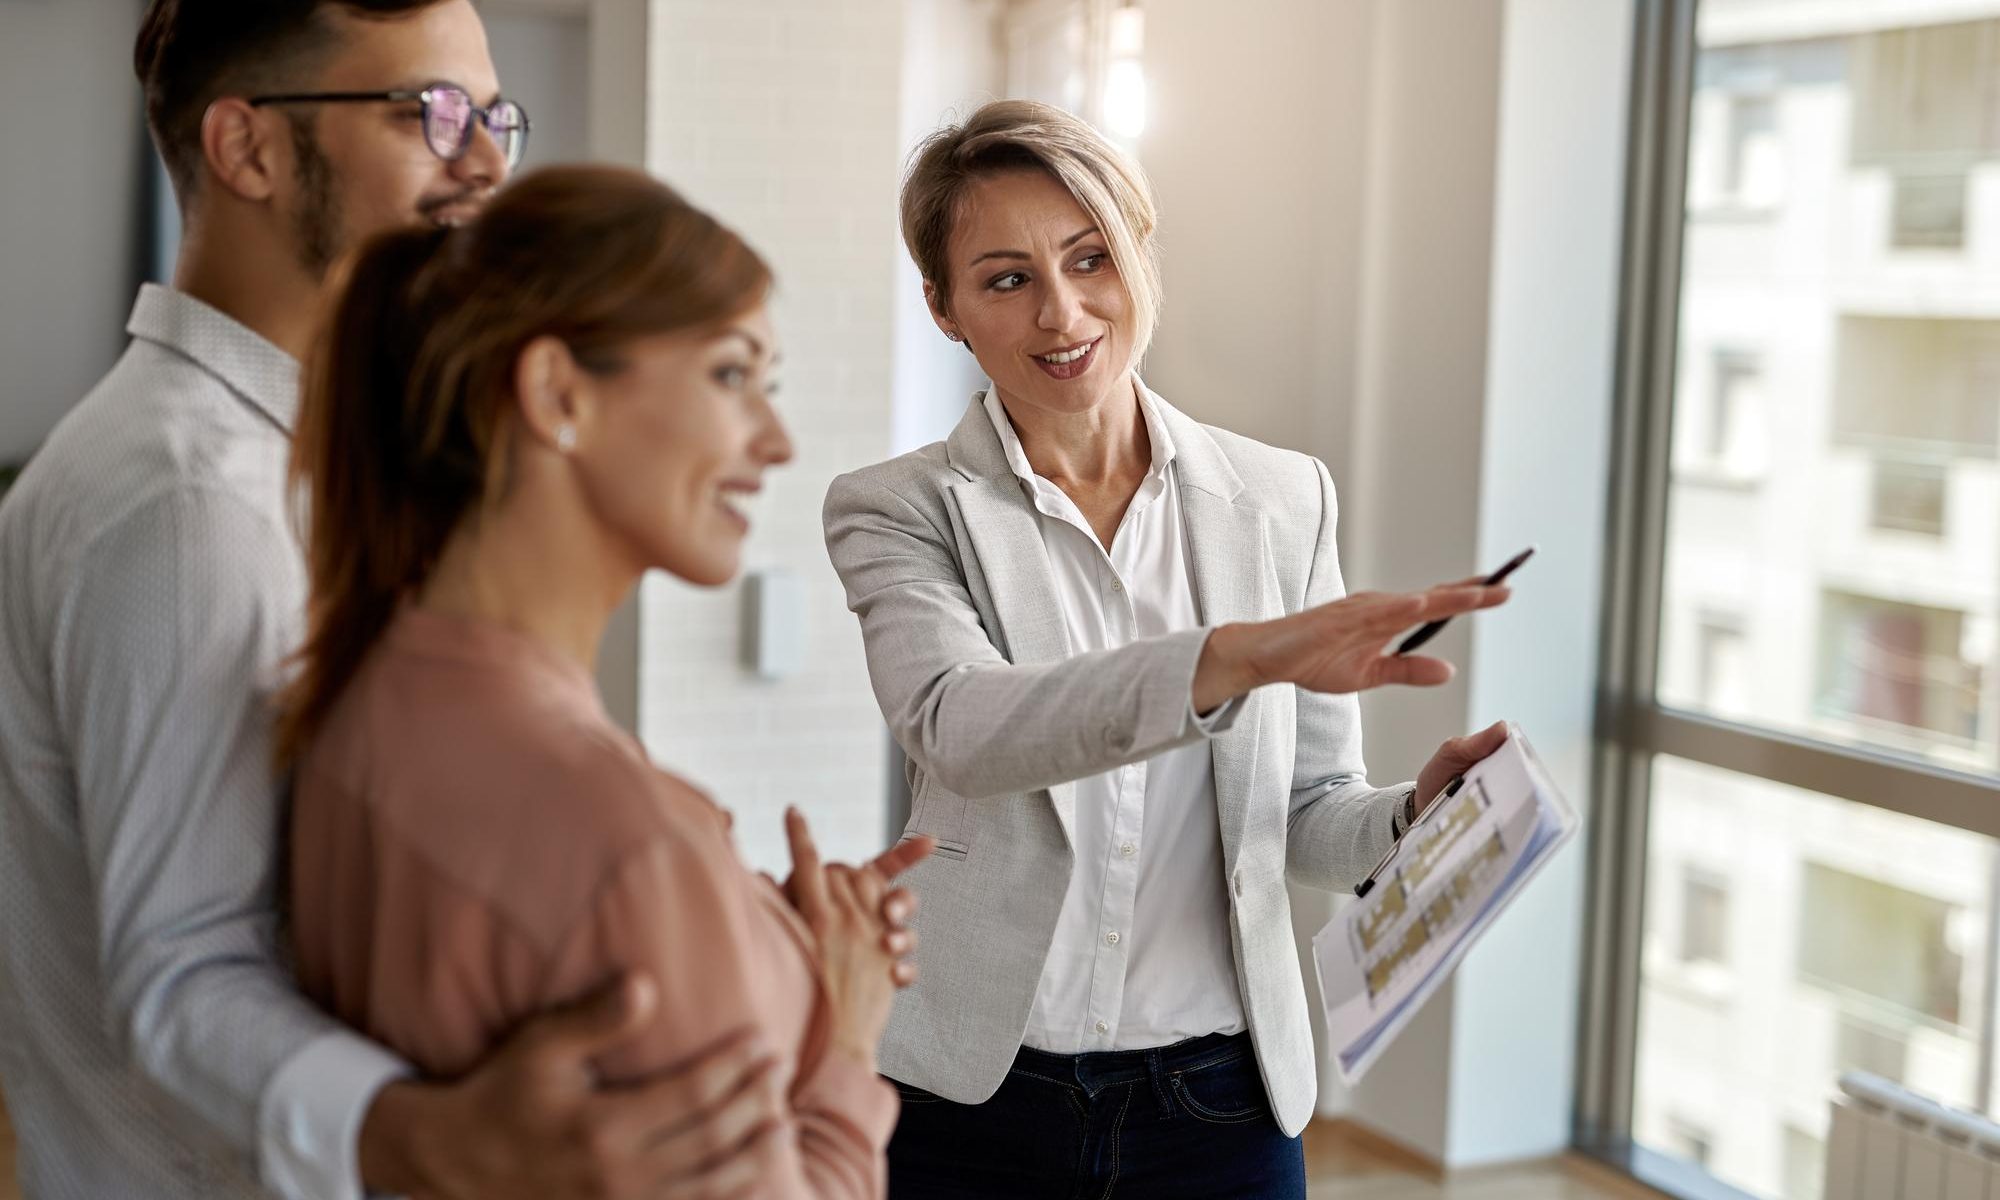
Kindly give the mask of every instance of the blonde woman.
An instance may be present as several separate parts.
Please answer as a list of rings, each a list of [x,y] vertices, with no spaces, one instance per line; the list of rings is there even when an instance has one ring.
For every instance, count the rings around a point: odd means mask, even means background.
[[[825,506],[827,544],[862,626],[876,697],[910,760],[911,834],[935,836],[938,851],[909,878],[923,905],[924,979],[897,1002],[879,1060],[905,1101],[890,1153],[891,1194],[900,1198],[1004,1196],[1303,1197],[1300,1131],[1314,1108],[1316,1068],[1284,883],[1340,888],[1358,881],[1448,778],[1499,745],[1502,727],[1445,743],[1412,784],[1377,789],[1365,779],[1356,691],[1386,683],[1437,684],[1451,675],[1444,661],[1386,655],[1389,640],[1421,620],[1500,604],[1506,590],[1459,583],[1408,595],[1345,595],[1335,548],[1335,490],[1320,462],[1192,422],[1137,378],[1159,306],[1152,196],[1139,168],[1078,119],[1046,105],[994,102],[922,146],[902,188],[902,228],[939,330],[969,348],[991,380],[947,441],[835,480]]]

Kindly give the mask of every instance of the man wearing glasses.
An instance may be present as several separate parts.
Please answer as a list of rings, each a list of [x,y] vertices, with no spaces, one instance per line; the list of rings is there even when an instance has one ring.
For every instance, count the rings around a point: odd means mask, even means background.
[[[615,1094],[592,1087],[590,1059],[648,1022],[654,991],[639,979],[531,1025],[479,1069],[451,1084],[409,1081],[404,1064],[320,1014],[297,994],[282,961],[275,903],[281,824],[267,698],[300,630],[305,577],[285,508],[284,476],[299,379],[330,264],[371,232],[414,221],[450,223],[471,217],[519,158],[530,126],[519,106],[500,97],[481,22],[468,0],[151,0],[135,53],[152,129],[187,219],[174,286],[141,291],[125,357],[59,427],[0,509],[0,1063],[28,1197],[357,1197],[366,1190],[448,1197],[728,1196],[749,1188],[778,1106],[753,1045],[726,1045],[674,1076]]]

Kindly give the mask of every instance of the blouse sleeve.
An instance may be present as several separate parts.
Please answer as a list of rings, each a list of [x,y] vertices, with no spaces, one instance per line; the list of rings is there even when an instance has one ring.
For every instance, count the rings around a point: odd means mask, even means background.
[[[589,936],[594,982],[619,970],[646,970],[656,982],[662,999],[659,1018],[643,1036],[598,1063],[608,1080],[632,1079],[684,1066],[724,1037],[750,1025],[760,1028],[771,1046],[782,1048],[799,1042],[800,1015],[817,1002],[813,970],[787,971],[780,956],[805,951],[755,889],[766,886],[739,862],[718,817],[704,812],[686,829],[631,852],[604,883],[591,916]],[[864,1066],[831,1053],[819,1053],[817,1061],[793,1062],[789,1118],[758,1196],[783,1199],[880,1197],[887,1187],[884,1150],[900,1108],[893,1090]]]

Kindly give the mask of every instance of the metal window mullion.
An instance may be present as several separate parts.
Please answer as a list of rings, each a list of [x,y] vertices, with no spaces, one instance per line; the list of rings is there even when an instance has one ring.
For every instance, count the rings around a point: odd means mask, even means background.
[[[1606,617],[1600,651],[1601,672],[1589,871],[1590,919],[1578,1064],[1576,1138],[1585,1145],[1611,1146],[1630,1138],[1634,1094],[1651,755],[1625,735],[1635,701],[1651,696],[1657,669],[1661,577],[1664,559],[1667,465],[1675,368],[1686,154],[1694,38],[1694,0],[1636,0],[1619,358],[1606,561]]]
[[[1616,819],[1601,820],[1593,841],[1590,1001],[1584,1024],[1586,1042],[1579,1066],[1586,1075],[1579,1085],[1578,1138],[1595,1148],[1622,1143],[1631,1137],[1635,1092],[1646,873],[1644,869],[1649,822],[1651,755],[1622,747],[1606,755],[1600,774],[1601,794],[1618,798]]]
[[[2000,1003],[2000,844],[1991,849],[1986,915],[1987,922],[1980,996],[1979,1059],[1974,1095],[1982,1110],[1990,1115],[2000,1111],[2000,1095],[1996,1095],[1996,1054],[2000,1051]]]
[[[2000,839],[2000,780],[1879,753],[1654,705],[1634,705],[1625,733],[1632,745],[1654,755],[1667,755],[1917,818],[1988,837]]]

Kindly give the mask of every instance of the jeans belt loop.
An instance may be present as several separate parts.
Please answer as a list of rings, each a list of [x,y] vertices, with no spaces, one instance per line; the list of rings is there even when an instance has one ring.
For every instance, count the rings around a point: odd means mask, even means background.
[[[1173,1111],[1166,1071],[1163,1066],[1160,1047],[1147,1050],[1148,1078],[1158,1105],[1160,1116],[1164,1119],[1171,1119]]]

